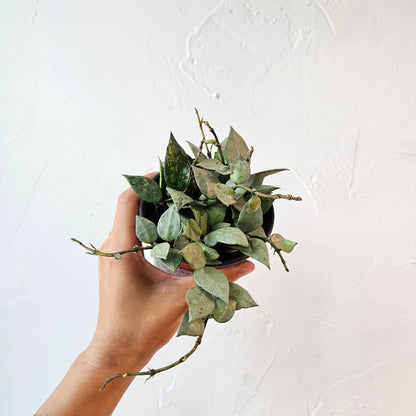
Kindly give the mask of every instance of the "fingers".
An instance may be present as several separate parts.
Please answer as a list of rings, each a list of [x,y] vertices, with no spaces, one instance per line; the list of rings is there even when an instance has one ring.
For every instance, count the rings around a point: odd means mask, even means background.
[[[119,196],[112,233],[111,236],[112,243],[121,247],[133,246],[140,243],[136,236],[135,225],[135,219],[136,215],[139,215],[139,207],[140,199],[131,188],[128,188]],[[153,178],[158,172],[153,172],[145,175],[146,177]]]
[[[138,243],[135,231],[135,218],[139,213],[139,205],[140,199],[131,188],[127,189],[119,195],[111,238],[113,243],[121,247],[131,248],[128,247]]]
[[[255,268],[254,264],[251,262],[247,260],[246,260],[241,263],[221,268],[219,269],[226,275],[228,280],[232,282],[233,282],[246,275],[252,272]]]

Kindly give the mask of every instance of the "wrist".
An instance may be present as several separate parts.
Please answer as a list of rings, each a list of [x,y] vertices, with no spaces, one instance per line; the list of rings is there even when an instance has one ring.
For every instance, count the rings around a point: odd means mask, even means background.
[[[129,371],[137,371],[144,367],[151,359],[155,352],[144,350],[133,349],[123,345],[114,345],[98,340],[94,337],[90,344],[82,354],[85,361],[91,368],[102,370],[111,370],[117,373]]]

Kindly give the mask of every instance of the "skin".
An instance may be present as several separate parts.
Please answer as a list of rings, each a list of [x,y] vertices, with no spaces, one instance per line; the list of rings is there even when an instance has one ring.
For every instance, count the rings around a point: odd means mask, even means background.
[[[194,285],[192,276],[176,277],[159,270],[145,260],[143,254],[139,252],[124,254],[121,260],[99,256],[99,313],[96,329],[90,344],[75,360],[61,382],[35,415],[62,416],[76,415],[80,416],[111,415],[129,385],[133,381],[132,377],[118,379],[109,384],[102,392],[98,390],[107,378],[116,374],[142,369],[157,351],[170,340],[177,330],[187,307],[185,296],[187,290]],[[135,233],[135,217],[138,213],[139,199],[130,187],[119,196],[113,229],[110,235],[100,248],[101,252],[116,252],[140,244]],[[239,264],[221,268],[231,282],[253,271],[254,266],[251,262],[245,261]],[[151,178],[155,173],[147,175]]]

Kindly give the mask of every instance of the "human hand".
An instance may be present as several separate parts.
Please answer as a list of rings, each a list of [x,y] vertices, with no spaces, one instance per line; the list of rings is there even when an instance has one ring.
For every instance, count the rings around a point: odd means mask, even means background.
[[[104,366],[115,367],[122,371],[131,371],[141,367],[150,360],[156,351],[169,341],[178,328],[182,317],[187,309],[185,294],[194,284],[192,275],[178,277],[160,270],[145,260],[142,252],[122,254],[122,259],[99,257],[99,283],[100,305],[97,327],[93,339],[89,348]],[[99,250],[106,252],[118,252],[141,244],[135,234],[135,217],[138,213],[140,200],[130,187],[120,195],[112,232]],[[251,262],[245,261],[239,264],[228,266],[221,269],[230,281],[234,281],[253,270],[254,266]],[[147,177],[154,177],[150,173]]]
[[[58,386],[35,415],[53,414],[59,416],[86,416],[98,414],[102,416],[110,416],[131,382],[131,378],[122,378],[116,383],[111,383],[104,393],[99,391],[104,381],[114,374],[138,370],[144,367],[157,350],[169,341],[179,326],[182,316],[187,309],[185,297],[187,290],[194,285],[192,276],[177,277],[159,270],[145,260],[141,251],[122,255],[120,260],[110,257],[99,257],[99,287],[100,303],[97,327],[89,347],[78,356]],[[112,232],[99,250],[105,252],[117,252],[140,245],[135,232],[135,217],[138,213],[139,199],[132,190],[128,189],[120,195]],[[245,261],[240,264],[222,268],[228,279],[234,281],[253,270],[254,266],[251,262]]]

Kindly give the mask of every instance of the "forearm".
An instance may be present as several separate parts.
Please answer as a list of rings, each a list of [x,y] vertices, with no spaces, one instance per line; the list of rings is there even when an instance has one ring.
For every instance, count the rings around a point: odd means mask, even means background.
[[[35,414],[35,416],[70,416],[74,415],[81,416],[92,416],[97,415],[102,416],[111,415],[116,406],[133,379],[129,377],[120,379],[115,382],[109,384],[103,392],[99,390],[106,379],[117,373],[128,371],[136,371],[144,367],[151,356],[145,357],[134,365],[130,362],[126,363],[126,367],[115,366],[99,355],[88,348],[78,356],[59,385],[47,400]]]

